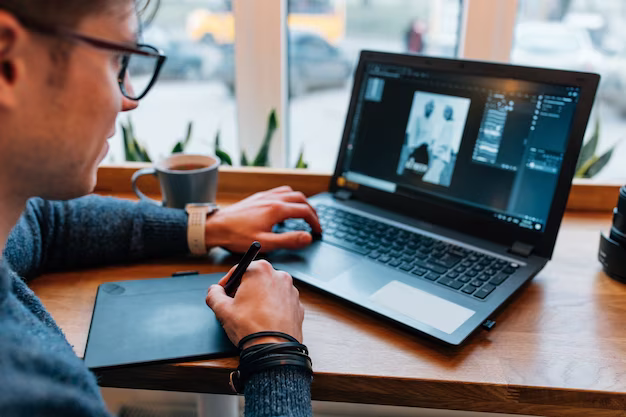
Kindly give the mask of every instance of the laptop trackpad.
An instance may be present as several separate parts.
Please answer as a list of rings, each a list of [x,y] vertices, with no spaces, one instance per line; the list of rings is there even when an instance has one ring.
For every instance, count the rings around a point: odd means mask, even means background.
[[[362,257],[354,255],[350,252],[339,249],[321,242],[316,242],[306,248],[298,251],[287,251],[283,250],[272,253],[269,259],[275,268],[284,270],[297,277],[299,272],[315,278],[325,282],[329,281],[363,261]]]
[[[409,317],[414,320],[421,322],[447,334],[451,334],[470,318],[475,312],[462,306],[398,281],[393,281],[386,285],[370,297],[370,300],[379,305],[395,312]]]

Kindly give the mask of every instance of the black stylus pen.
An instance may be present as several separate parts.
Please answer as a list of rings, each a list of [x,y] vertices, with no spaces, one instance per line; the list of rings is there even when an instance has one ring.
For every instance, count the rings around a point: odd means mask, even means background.
[[[229,279],[224,286],[225,291],[227,295],[233,297],[237,289],[241,282],[242,278],[251,262],[255,259],[261,248],[261,244],[257,241],[255,241],[246,252],[233,273]]]

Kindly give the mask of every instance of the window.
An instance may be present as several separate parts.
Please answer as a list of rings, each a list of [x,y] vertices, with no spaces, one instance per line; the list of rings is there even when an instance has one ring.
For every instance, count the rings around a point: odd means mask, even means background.
[[[213,152],[216,133],[220,133],[221,147],[230,152],[237,149],[236,108],[234,94],[234,22],[231,0],[162,0],[156,19],[143,31],[142,42],[153,45],[163,50],[168,58],[163,68],[158,82],[136,110],[118,117],[116,136],[110,140],[111,150],[104,163],[122,163],[126,161],[120,124],[127,124],[130,118],[133,125],[136,138],[145,146],[152,160],[157,160],[170,154],[175,144],[185,137],[188,122],[193,122],[193,134],[187,150],[191,152]],[[141,78],[141,67],[134,70]]]
[[[626,135],[626,32],[623,28],[626,24],[626,2],[619,0],[519,0],[516,23],[510,57],[511,63],[534,66],[600,73],[602,78],[585,137],[589,141],[599,126],[599,138],[596,155],[601,155],[615,146],[613,154],[607,165],[592,178],[596,181],[603,182],[616,180],[623,181],[626,177],[622,162],[626,156],[626,147],[620,143]]]
[[[516,63],[520,64],[599,72],[602,80],[586,138],[592,138],[597,121],[600,127],[597,153],[601,155],[616,144],[613,157],[605,168],[593,178],[598,181],[623,180],[626,175],[619,166],[626,149],[619,141],[626,136],[626,24],[626,2],[619,0],[420,0],[265,0],[261,2],[237,0],[163,0],[155,23],[146,31],[145,40],[163,48],[170,57],[162,78],[137,110],[131,114],[137,136],[155,159],[168,154],[174,143],[183,137],[187,122],[194,121],[194,135],[188,150],[192,152],[212,152],[214,139],[219,130],[223,148],[238,162],[240,149],[246,149],[249,157],[258,151],[267,125],[268,115],[275,109],[278,116],[279,128],[272,143],[272,167],[293,167],[302,150],[311,169],[327,172],[332,171],[341,137],[351,91],[352,79],[360,49],[368,49]],[[119,133],[112,143],[112,153],[105,162],[123,162],[122,141]],[[126,121],[129,115],[122,115],[119,121]],[[235,37],[235,19],[239,26]],[[287,21],[287,29],[279,23]]]
[[[361,50],[366,49],[413,53],[437,56],[456,56],[459,34],[461,10],[460,0],[433,0],[425,1],[403,0],[288,0],[288,60],[289,126],[287,134],[288,166],[294,166],[301,152],[311,169],[329,172],[333,170],[342,134],[351,91],[353,73]]]

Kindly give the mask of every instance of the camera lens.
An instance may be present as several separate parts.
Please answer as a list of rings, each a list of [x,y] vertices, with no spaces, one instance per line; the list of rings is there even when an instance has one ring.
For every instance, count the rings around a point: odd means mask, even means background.
[[[614,215],[609,237],[602,233],[601,235],[598,256],[599,261],[602,263],[604,271],[612,278],[621,282],[626,283],[626,185],[620,189],[619,197],[616,208],[613,211]]]
[[[626,186],[621,187],[618,201],[617,206],[614,210],[613,223],[611,228],[610,237],[622,246],[626,248]]]

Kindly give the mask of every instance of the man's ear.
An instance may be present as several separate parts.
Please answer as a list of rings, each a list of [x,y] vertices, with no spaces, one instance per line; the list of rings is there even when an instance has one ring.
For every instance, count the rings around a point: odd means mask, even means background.
[[[22,77],[24,68],[24,63],[21,55],[27,34],[24,28],[14,16],[7,12],[0,10],[0,109],[14,106],[16,102],[16,86]]]

